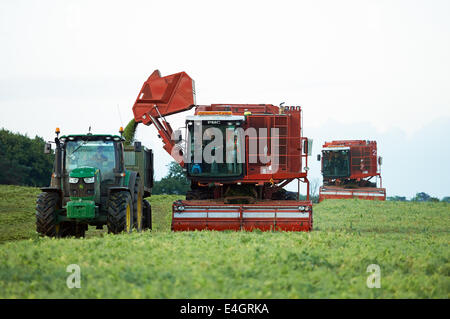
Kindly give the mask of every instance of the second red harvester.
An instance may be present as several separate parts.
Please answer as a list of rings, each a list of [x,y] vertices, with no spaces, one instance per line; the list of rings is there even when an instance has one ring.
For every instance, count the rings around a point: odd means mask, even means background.
[[[386,190],[382,186],[382,182],[380,168],[382,161],[381,157],[377,157],[377,145],[376,141],[357,140],[342,140],[340,141],[325,142],[322,149],[322,154],[318,156],[318,160],[321,161],[321,169],[323,177],[323,185],[319,191],[319,202],[325,199],[335,199],[356,198],[374,200],[386,200]],[[380,186],[376,186],[378,178]]]

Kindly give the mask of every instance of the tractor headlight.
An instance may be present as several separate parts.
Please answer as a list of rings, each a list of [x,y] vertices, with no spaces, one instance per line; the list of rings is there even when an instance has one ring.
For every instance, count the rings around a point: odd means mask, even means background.
[[[83,179],[85,183],[89,184],[90,183],[94,183],[95,179],[95,177],[88,177]]]
[[[304,211],[305,209],[305,207],[304,206],[300,206],[297,208],[301,211]]]
[[[75,184],[78,183],[79,179],[80,178],[70,177],[69,178],[69,183]]]
[[[184,206],[179,206],[176,208],[180,211],[183,211],[184,210]]]

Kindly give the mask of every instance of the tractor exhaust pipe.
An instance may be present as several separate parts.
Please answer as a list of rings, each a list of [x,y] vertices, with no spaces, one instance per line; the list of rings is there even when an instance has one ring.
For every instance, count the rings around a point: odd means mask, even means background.
[[[60,130],[58,126],[55,131],[56,136],[55,139],[56,148],[55,151],[55,177],[57,182],[58,188],[60,187],[61,183],[60,184],[62,173],[62,149],[61,144],[59,138]]]
[[[56,145],[55,156],[55,170],[56,178],[60,179],[62,174],[62,149],[60,143],[59,138],[56,137],[55,140]]]

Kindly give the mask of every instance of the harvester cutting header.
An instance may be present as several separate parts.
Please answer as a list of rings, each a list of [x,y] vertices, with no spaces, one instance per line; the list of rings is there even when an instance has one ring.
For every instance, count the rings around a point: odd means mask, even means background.
[[[191,182],[191,188],[184,201],[174,202],[173,209],[172,230],[212,229],[216,230],[235,229],[243,229],[250,230],[256,228],[263,230],[277,229],[299,231],[312,229],[312,205],[308,196],[306,201],[300,201],[300,182],[306,183],[306,193],[309,194],[308,167],[308,157],[311,153],[312,141],[302,136],[302,112],[299,106],[284,107],[267,104],[227,104],[195,105],[194,81],[184,72],[162,77],[156,69],[144,83],[133,107],[135,121],[147,125],[154,124],[167,152],[182,166]],[[186,111],[195,108],[194,115],[186,117],[185,140],[180,130],[174,131],[165,116]],[[283,187],[294,180],[298,180],[299,190],[297,194],[285,191]]]

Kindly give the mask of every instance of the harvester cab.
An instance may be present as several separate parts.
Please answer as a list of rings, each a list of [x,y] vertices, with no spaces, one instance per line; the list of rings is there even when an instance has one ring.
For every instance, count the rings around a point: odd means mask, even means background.
[[[191,190],[186,193],[186,200],[177,201],[173,204],[172,219],[172,230],[250,230],[255,229],[276,230],[308,231],[312,229],[312,204],[309,199],[308,160],[312,147],[312,140],[302,136],[302,111],[300,106],[287,106],[280,107],[269,104],[227,104],[195,105],[194,81],[184,72],[163,77],[156,69],[144,83],[133,107],[135,121],[148,125],[153,124],[163,142],[163,147],[183,168],[191,184]],[[194,115],[186,117],[184,140],[180,137],[181,130],[173,130],[165,116],[193,109]],[[298,181],[298,193],[287,192],[283,187],[294,181]],[[300,200],[300,182],[306,183],[306,199]]]
[[[185,164],[185,168],[188,178],[201,182],[212,182],[225,179],[229,181],[241,179],[244,173],[244,162],[238,157],[245,152],[242,131],[236,129],[243,127],[245,121],[244,116],[226,115],[194,115],[187,117],[186,124],[187,147],[185,152],[187,160]],[[211,156],[203,161],[204,155]],[[201,140],[201,143],[196,143],[196,140]]]
[[[106,224],[110,233],[131,232],[134,227],[139,231],[151,228],[151,206],[145,198],[151,195],[151,189],[153,181],[153,156],[152,151],[145,148],[124,145],[124,140],[121,135],[108,135],[80,134],[59,136],[59,129],[57,129],[54,171],[51,178],[51,186],[40,189],[44,191],[38,197],[36,210],[37,230],[42,235],[62,237],[69,236],[82,237],[90,224],[100,229]],[[47,144],[45,148],[46,153],[51,153],[51,145]]]
[[[319,201],[326,199],[354,198],[384,200],[386,199],[386,193],[384,188],[382,188],[382,182],[380,170],[382,158],[377,156],[377,146],[376,141],[354,140],[338,141],[326,142],[323,146],[321,155],[319,154],[317,159],[321,162],[321,168],[323,179],[323,185],[319,191]],[[379,188],[377,185],[379,180]]]
[[[350,147],[339,147],[337,148],[326,148],[322,151],[323,167],[322,172],[323,176],[326,180],[340,178],[350,178]]]

